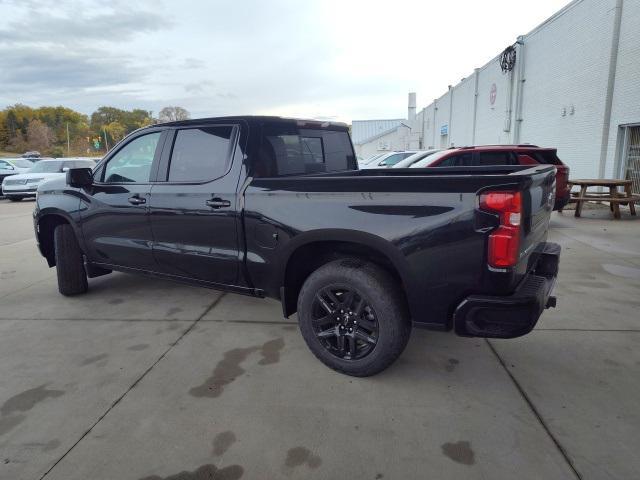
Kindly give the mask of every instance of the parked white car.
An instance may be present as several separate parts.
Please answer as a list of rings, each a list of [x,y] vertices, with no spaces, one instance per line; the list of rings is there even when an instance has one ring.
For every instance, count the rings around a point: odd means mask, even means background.
[[[19,158],[0,158],[0,182],[2,182],[6,177],[11,176],[29,171],[34,165],[31,161],[25,159]]]
[[[389,168],[391,167],[400,161],[418,152],[414,150],[412,151],[395,151],[386,153],[374,159],[363,165],[359,165],[359,169],[385,168]]]
[[[18,201],[28,197],[35,197],[38,186],[42,183],[50,179],[66,175],[66,171],[72,168],[93,168],[95,164],[94,160],[71,158],[64,159],[42,160],[33,165],[28,160],[24,160],[31,164],[31,168],[27,170],[27,173],[22,173],[6,177],[2,182],[2,191],[3,195],[13,201]]]
[[[420,151],[396,163],[392,168],[410,168],[413,164],[426,158],[433,154],[442,151],[439,149],[432,149]]]

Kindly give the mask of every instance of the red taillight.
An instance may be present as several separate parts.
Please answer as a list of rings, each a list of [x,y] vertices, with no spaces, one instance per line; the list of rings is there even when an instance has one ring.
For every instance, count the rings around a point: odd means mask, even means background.
[[[521,212],[522,206],[521,196],[520,192],[485,192],[480,195],[479,203],[482,210],[498,213],[500,220],[500,226],[490,234],[488,245],[488,262],[490,266],[497,268],[513,267],[517,264],[519,253]]]

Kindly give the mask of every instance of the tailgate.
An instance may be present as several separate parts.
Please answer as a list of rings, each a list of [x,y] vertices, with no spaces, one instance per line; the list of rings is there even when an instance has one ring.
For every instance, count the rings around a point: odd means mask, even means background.
[[[525,170],[517,173],[519,175],[528,175],[531,180],[524,183],[525,188],[522,192],[523,212],[519,258],[517,270],[527,272],[536,262],[531,256],[542,247],[542,243],[546,241],[549,227],[549,222],[555,199],[556,173],[554,166],[544,165]]]

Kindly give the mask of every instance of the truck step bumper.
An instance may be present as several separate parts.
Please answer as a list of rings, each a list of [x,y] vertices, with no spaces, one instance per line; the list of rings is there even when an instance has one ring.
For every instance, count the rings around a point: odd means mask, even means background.
[[[523,280],[513,294],[505,296],[472,295],[463,300],[457,308],[454,314],[454,323],[455,331],[458,335],[465,336],[493,338],[513,338],[527,334],[534,328],[540,316],[545,309],[556,306],[556,298],[551,295],[557,276],[560,251],[560,246],[553,243],[547,243],[539,259],[535,269]]]

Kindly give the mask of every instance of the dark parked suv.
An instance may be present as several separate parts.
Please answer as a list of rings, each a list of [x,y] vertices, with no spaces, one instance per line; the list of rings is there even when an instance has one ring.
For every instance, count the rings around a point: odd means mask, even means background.
[[[533,328],[544,309],[556,301],[550,294],[557,274],[559,246],[546,242],[555,185],[554,168],[547,165],[358,171],[347,125],[269,117],[229,117],[169,123],[140,129],[123,140],[93,169],[71,169],[65,178],[48,182],[39,187],[34,220],[39,249],[51,267],[56,265],[59,291],[66,296],[87,292],[87,279],[116,270],[151,275],[242,294],[280,299],[285,317],[297,312],[301,332],[313,354],[330,367],[350,375],[367,376],[383,370],[401,354],[408,340],[412,326],[455,331],[458,335],[509,338],[525,334]]]

